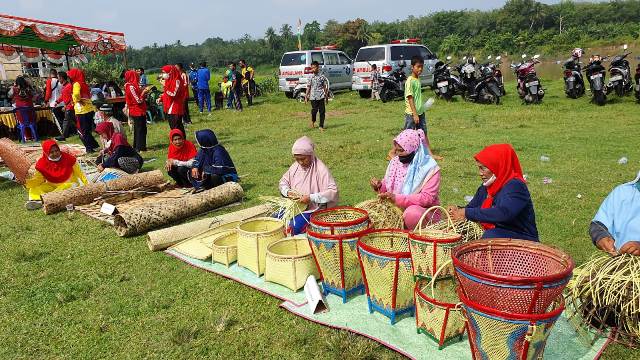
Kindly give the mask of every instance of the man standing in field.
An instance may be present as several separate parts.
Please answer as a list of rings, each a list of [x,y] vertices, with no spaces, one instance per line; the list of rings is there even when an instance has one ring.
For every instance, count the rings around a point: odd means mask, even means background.
[[[209,69],[207,67],[206,62],[201,62],[200,67],[197,71],[197,78],[198,98],[199,110],[202,115],[204,108],[204,103],[206,102],[209,115],[211,114],[211,96],[209,87],[210,73]]]
[[[192,91],[195,103],[199,104],[198,98],[197,83],[197,70],[194,63],[190,63],[190,69],[188,74],[189,78],[189,82],[191,86]]]
[[[319,64],[317,61],[313,61],[311,65],[312,75],[309,79],[306,92],[305,103],[311,100],[311,121],[310,128],[315,128],[316,116],[319,111],[320,117],[319,129],[324,132],[325,110],[325,105],[328,100],[328,87],[329,81],[325,76],[319,73]]]
[[[380,100],[381,77],[376,64],[372,64],[371,67],[371,90],[372,88],[371,99],[374,100]]]
[[[252,101],[255,84],[254,81],[254,75],[255,75],[253,67],[247,65],[245,59],[240,59],[239,63],[241,70],[241,74],[243,77],[242,82],[242,86],[245,94],[247,98],[247,106],[252,106]]]
[[[242,85],[243,77],[241,73],[236,70],[236,64],[233,62],[229,64],[229,68],[231,72],[231,79],[232,85],[231,90],[233,93],[236,109],[238,111],[243,111],[241,99],[243,90]]]
[[[425,139],[429,153],[435,160],[442,160],[442,157],[433,155],[430,147],[430,143],[427,130],[424,104],[422,100],[422,92],[420,76],[423,71],[424,65],[424,59],[420,56],[415,56],[411,58],[412,73],[407,79],[405,83],[405,89],[404,93],[405,101],[405,120],[404,129],[422,129],[425,135]]]

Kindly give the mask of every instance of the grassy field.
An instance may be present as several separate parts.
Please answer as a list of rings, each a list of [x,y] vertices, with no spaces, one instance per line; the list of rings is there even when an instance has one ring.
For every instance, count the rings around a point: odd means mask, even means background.
[[[0,255],[0,331],[1,335],[0,358],[252,358],[400,359],[398,355],[369,340],[307,322],[277,307],[279,301],[242,285],[190,267],[161,253],[149,253],[143,236],[119,239],[110,227],[79,214],[45,216],[41,211],[27,212],[23,206],[26,196],[24,189],[14,183],[0,180],[0,201],[2,205]],[[542,242],[563,248],[581,264],[596,251],[587,235],[588,225],[601,201],[614,186],[633,179],[640,168],[640,148],[637,141],[640,128],[639,106],[631,97],[598,108],[585,99],[569,100],[564,97],[561,81],[546,81],[549,93],[541,106],[524,106],[516,96],[513,83],[507,84],[509,93],[501,106],[484,106],[459,101],[451,103],[437,102],[428,114],[430,136],[435,152],[443,156],[441,198],[444,204],[464,204],[464,196],[473,194],[480,183],[472,156],[486,144],[511,142],[519,154],[532,193]],[[402,124],[403,102],[384,104],[360,99],[356,92],[341,93],[328,105],[327,132],[307,128],[308,107],[276,94],[257,99],[255,106],[240,113],[224,111],[194,116],[194,124],[188,128],[190,140],[197,129],[212,128],[231,154],[241,175],[248,205],[257,204],[259,195],[276,195],[278,179],[292,161],[290,147],[296,138],[308,134],[316,142],[318,155],[331,169],[340,189],[341,204],[354,204],[373,196],[367,181],[372,176],[383,176],[386,166],[385,155]],[[166,122],[150,126],[148,141],[151,149],[142,156],[158,159],[146,165],[144,169],[163,168],[168,130]],[[604,354],[607,359],[640,358],[640,352],[613,346]],[[618,165],[618,158],[629,157],[628,165]],[[539,161],[542,154],[551,158],[548,162]],[[545,176],[554,181],[543,185]]]

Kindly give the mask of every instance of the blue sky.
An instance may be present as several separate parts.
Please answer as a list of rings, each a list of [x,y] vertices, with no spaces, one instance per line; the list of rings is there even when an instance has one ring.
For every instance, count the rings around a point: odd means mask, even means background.
[[[209,37],[221,37],[225,39],[241,38],[245,33],[255,37],[262,37],[266,28],[272,26],[277,29],[284,23],[289,23],[294,29],[299,17],[303,23],[317,20],[322,24],[330,19],[341,21],[358,17],[371,21],[378,20],[389,21],[405,18],[410,15],[418,16],[439,10],[474,8],[479,9],[501,8],[505,0],[480,0],[414,1],[414,6],[408,1],[399,1],[400,7],[393,7],[394,1],[384,0],[251,0],[239,1],[217,0],[138,1],[134,0],[0,0],[0,12],[6,14],[99,29],[124,32],[128,43],[136,48],[156,42],[160,44],[172,43],[179,39],[185,44],[200,42]],[[549,0],[541,2],[552,3],[559,1]]]

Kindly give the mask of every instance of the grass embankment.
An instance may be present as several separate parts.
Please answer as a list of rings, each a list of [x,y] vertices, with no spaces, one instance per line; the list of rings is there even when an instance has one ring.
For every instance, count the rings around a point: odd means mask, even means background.
[[[0,257],[0,308],[1,358],[300,358],[397,358],[401,357],[372,341],[307,322],[276,307],[279,301],[241,285],[188,266],[161,253],[149,253],[143,236],[123,239],[116,236],[112,228],[77,213],[70,218],[64,213],[50,216],[24,210],[25,190],[12,182],[0,181],[0,200],[2,204]],[[436,153],[443,155],[441,197],[444,204],[464,204],[464,195],[472,195],[480,183],[472,156],[486,144],[511,142],[519,154],[535,204],[541,241],[563,248],[582,264],[595,250],[587,235],[588,224],[600,203],[614,186],[632,179],[640,166],[638,105],[630,98],[598,108],[584,98],[575,101],[564,98],[561,81],[548,82],[548,95],[540,106],[525,106],[516,98],[513,83],[507,84],[509,93],[501,106],[483,106],[460,101],[449,103],[437,102],[428,114],[430,137]],[[356,92],[340,93],[328,107],[327,132],[307,129],[308,107],[277,94],[258,99],[255,106],[243,112],[217,111],[210,116],[195,116],[188,137],[193,140],[193,130],[212,127],[230,152],[242,176],[248,206],[257,203],[259,195],[276,195],[279,177],[292,162],[290,151],[293,141],[304,134],[314,138],[318,155],[330,168],[339,185],[342,204],[354,204],[373,196],[367,182],[371,176],[383,176],[386,166],[385,156],[402,123],[403,102],[384,104],[360,99]],[[144,169],[163,168],[168,130],[166,122],[150,126],[148,140],[151,149],[142,156],[157,159]],[[612,346],[605,354],[606,359],[639,358],[640,353]],[[616,163],[624,155],[630,159],[626,166]],[[540,162],[540,155],[550,156],[550,162]],[[554,180],[551,184],[543,185],[545,176]]]

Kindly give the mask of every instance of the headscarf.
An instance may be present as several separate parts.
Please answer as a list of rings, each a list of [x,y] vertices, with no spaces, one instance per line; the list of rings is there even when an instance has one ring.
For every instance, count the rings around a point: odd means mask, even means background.
[[[116,133],[113,125],[110,121],[106,121],[98,124],[95,130],[97,134],[104,135],[110,142],[109,148],[105,149],[108,153],[112,153],[119,146],[130,146],[127,141],[125,137],[120,133]]]
[[[285,186],[293,190],[306,194],[318,194],[322,197],[328,200],[327,207],[334,207],[338,201],[338,189],[334,179],[326,165],[319,159],[315,155],[315,146],[313,142],[309,137],[303,136],[296,141],[292,147],[292,155],[300,155],[311,156],[312,158],[309,168],[302,167],[297,161],[292,164],[288,170],[282,177],[280,181],[280,187]],[[308,210],[312,211],[318,209],[319,204],[310,204]]]
[[[495,144],[486,147],[474,156],[475,159],[490,170],[496,177],[495,181],[487,187],[487,196],[480,208],[490,208],[493,204],[493,200],[495,196],[502,188],[506,183],[513,179],[516,179],[526,183],[519,160],[515,151],[510,144]],[[482,224],[485,229],[490,229],[496,226],[492,224]]]
[[[168,159],[172,159],[182,161],[187,161],[193,159],[197,155],[197,151],[193,143],[185,139],[183,132],[179,129],[172,129],[169,134],[169,138]],[[183,147],[178,147],[174,145],[172,141],[174,136],[178,135],[184,139]]]
[[[630,241],[637,241],[640,237],[640,172],[637,177],[631,182],[618,186],[609,194],[600,207],[593,220],[602,223],[615,240],[615,248],[619,250],[624,244]]]
[[[76,83],[76,82],[80,84],[80,92],[81,98],[90,99],[91,95],[89,87],[85,81],[85,76],[82,70],[74,68],[66,72],[72,84]]]
[[[177,81],[181,79],[181,75],[177,68],[173,65],[166,65],[161,68],[162,72],[169,74],[169,78],[165,81],[164,88],[165,92],[176,92],[181,90],[177,88]]]
[[[163,108],[165,113],[170,113],[170,110],[173,103],[177,103],[181,101],[184,97],[183,91],[187,90],[186,89],[186,84],[180,84],[178,87],[178,83],[181,79],[181,75],[177,68],[173,65],[166,65],[161,68],[162,72],[169,74],[169,78],[165,80],[164,85],[164,91],[162,95]],[[168,93],[174,93],[174,96],[169,96]]]
[[[140,93],[139,78],[140,77],[138,73],[134,70],[129,70],[125,72],[124,77],[125,81],[134,87],[136,94]]]
[[[410,163],[402,163],[397,155],[390,160],[384,179],[385,187],[388,192],[407,195],[419,192],[427,181],[439,170],[437,163],[429,154],[426,148],[425,141],[425,135],[422,129],[418,130],[407,129],[401,132],[393,141],[401,146],[407,153],[414,154],[413,159]]]
[[[55,140],[46,140],[42,142],[42,156],[37,161],[35,167],[45,178],[48,181],[52,183],[62,183],[68,180],[72,174],[74,166],[76,162],[76,157],[68,153],[61,151],[61,158],[57,161],[49,160],[50,151],[53,146],[59,146]]]
[[[204,130],[196,131],[195,136],[197,143],[201,147],[195,158],[198,168],[202,170],[204,173],[220,175],[237,174],[234,163],[225,148],[219,143],[215,134],[211,129],[205,129]]]

